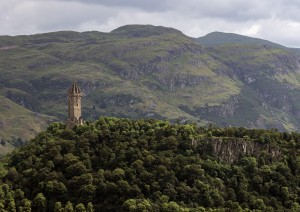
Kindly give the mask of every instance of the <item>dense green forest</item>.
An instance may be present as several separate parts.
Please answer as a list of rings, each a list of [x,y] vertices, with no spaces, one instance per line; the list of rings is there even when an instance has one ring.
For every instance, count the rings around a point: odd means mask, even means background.
[[[17,149],[0,162],[0,211],[183,211],[300,211],[300,204],[300,133],[284,133],[273,130],[260,130],[240,128],[199,127],[195,124],[172,124],[166,121],[154,120],[137,120],[102,117],[94,122],[88,122],[82,126],[76,126],[73,130],[65,129],[65,125],[61,123],[53,123],[47,129],[25,145]],[[272,155],[272,151],[262,151],[257,155],[242,155],[232,163],[227,163],[217,158],[212,144],[218,139],[222,139],[228,142],[232,139],[265,145],[271,145],[279,150],[280,157]]]

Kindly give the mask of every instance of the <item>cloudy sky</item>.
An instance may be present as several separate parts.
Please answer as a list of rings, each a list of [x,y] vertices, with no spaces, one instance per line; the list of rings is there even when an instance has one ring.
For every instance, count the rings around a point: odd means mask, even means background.
[[[120,26],[128,24],[148,24],[172,27],[180,30],[188,36],[197,37],[203,36],[214,31],[231,32],[265,39],[292,47],[300,47],[300,0],[0,0],[0,35],[8,35],[31,34],[63,30],[86,31],[95,30],[104,32],[108,32]]]

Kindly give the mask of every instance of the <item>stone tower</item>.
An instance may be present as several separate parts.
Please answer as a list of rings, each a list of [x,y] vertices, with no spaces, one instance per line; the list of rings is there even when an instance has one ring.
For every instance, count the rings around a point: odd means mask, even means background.
[[[76,82],[73,82],[73,83],[69,90],[68,91],[68,116],[67,127],[68,129],[72,129],[75,125],[81,125],[83,124],[83,120],[81,116],[81,101],[82,93],[79,87]]]

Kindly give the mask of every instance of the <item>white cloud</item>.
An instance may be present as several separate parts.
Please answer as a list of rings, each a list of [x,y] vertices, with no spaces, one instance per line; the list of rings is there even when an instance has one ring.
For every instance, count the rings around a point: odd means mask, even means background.
[[[300,47],[300,42],[298,38],[300,31],[300,2],[297,0],[254,0],[250,1],[238,0],[165,0],[103,0],[99,1],[93,0],[10,0],[0,2],[0,34],[4,35],[29,34],[53,31],[64,30],[86,31],[95,30],[108,32],[120,26],[128,24],[151,24],[177,28],[187,35],[194,37],[202,36],[213,31],[219,31],[239,33],[250,36],[258,37],[289,46]]]
[[[262,28],[261,26],[261,31],[259,33],[260,37],[262,37],[268,40],[271,40],[281,44],[283,44],[287,46],[291,46],[300,47],[300,41],[299,37],[300,31],[300,22],[291,20],[285,20],[274,18],[266,20],[262,21],[261,20]]]
[[[243,29],[243,27],[235,31],[232,31],[235,33],[244,35],[249,36],[259,36],[261,29],[261,24],[255,23],[254,24],[250,24],[250,26],[246,25]]]

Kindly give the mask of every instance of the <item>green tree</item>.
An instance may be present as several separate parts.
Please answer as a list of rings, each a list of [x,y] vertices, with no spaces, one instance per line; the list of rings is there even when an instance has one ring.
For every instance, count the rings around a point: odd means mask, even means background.
[[[24,199],[23,199],[21,203],[22,203],[23,208],[22,212],[31,212],[32,206],[31,205],[31,201],[30,201],[26,198]]]
[[[5,210],[4,205],[1,201],[0,204],[0,211],[2,212],[3,211],[4,212],[5,211],[4,208]]]
[[[63,210],[61,202],[56,202],[54,206],[54,212],[62,212]]]
[[[127,199],[123,204],[123,208],[130,211],[134,212],[135,211],[152,211],[152,209],[153,209],[150,201],[146,199]]]
[[[95,211],[93,207],[93,205],[90,201],[87,205],[87,210],[85,211],[90,212],[94,212]]]
[[[11,200],[9,200],[7,208],[7,211],[12,212],[16,212],[16,207],[15,202],[12,198]]]
[[[85,206],[81,203],[80,203],[78,204],[77,204],[75,208],[75,212],[86,212]]]
[[[66,204],[64,209],[63,212],[74,212],[73,204],[69,201],[68,200],[67,204]]]
[[[47,210],[46,205],[46,200],[45,196],[41,193],[38,193],[34,199],[34,207],[36,211],[43,212]]]
[[[162,206],[162,211],[168,212],[179,211],[180,211],[180,207],[176,202],[172,202],[172,201],[168,203],[164,203]]]

